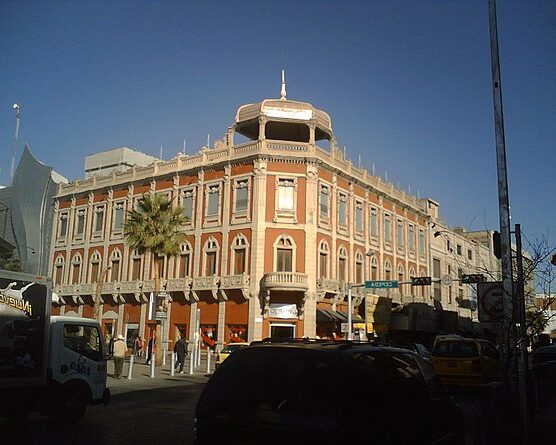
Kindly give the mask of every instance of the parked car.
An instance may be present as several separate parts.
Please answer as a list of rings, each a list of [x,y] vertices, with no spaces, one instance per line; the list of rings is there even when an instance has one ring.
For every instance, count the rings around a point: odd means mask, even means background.
[[[311,342],[267,343],[262,342],[236,351],[217,369],[206,385],[196,406],[195,423],[197,445],[222,444],[299,444],[303,443],[334,444],[355,442],[389,444],[460,444],[461,412],[453,399],[444,392],[429,363],[409,350],[368,344]]]
[[[502,374],[499,352],[493,344],[485,340],[468,338],[457,336],[437,337],[431,355],[431,359],[434,370],[444,384],[460,386],[474,386],[501,380]]]
[[[552,344],[554,345],[542,346],[537,348],[532,354],[532,365],[539,365],[544,363],[553,362],[556,366],[556,344]]]
[[[215,368],[216,368],[221,365],[224,360],[233,352],[241,348],[245,347],[249,345],[249,343],[241,342],[238,342],[234,343],[229,343],[217,354],[215,364]]]

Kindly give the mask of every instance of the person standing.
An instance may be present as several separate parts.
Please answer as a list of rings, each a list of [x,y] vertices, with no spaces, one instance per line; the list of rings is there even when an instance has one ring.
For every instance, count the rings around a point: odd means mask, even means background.
[[[187,354],[187,345],[184,339],[181,336],[176,342],[174,346],[174,352],[177,357],[175,365],[175,369],[177,370],[179,365],[179,373],[182,374],[184,373],[183,369],[184,367],[185,357]]]
[[[147,354],[146,363],[146,364],[150,364],[152,359],[153,354],[156,343],[155,334],[151,332],[151,336],[148,342],[146,354]]]
[[[138,336],[136,340],[137,344],[137,351],[136,353],[137,357],[142,357],[143,349],[143,341],[141,336]]]
[[[114,373],[115,378],[120,379],[122,375],[123,365],[126,354],[128,350],[125,340],[124,336],[120,334],[114,343],[113,350],[113,354],[115,369],[115,375]]]

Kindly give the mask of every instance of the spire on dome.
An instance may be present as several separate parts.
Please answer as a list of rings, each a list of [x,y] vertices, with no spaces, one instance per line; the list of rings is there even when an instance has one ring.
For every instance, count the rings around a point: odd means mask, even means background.
[[[286,95],[285,76],[285,70],[282,69],[281,72],[281,87],[280,96],[281,94],[280,100],[286,100]]]

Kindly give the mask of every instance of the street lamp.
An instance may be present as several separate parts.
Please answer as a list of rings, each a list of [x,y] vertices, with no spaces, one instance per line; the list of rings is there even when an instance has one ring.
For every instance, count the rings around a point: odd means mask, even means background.
[[[102,291],[102,287],[104,283],[107,274],[111,269],[111,264],[103,269],[96,284],[94,303],[93,316],[94,320],[100,321],[100,299]]]

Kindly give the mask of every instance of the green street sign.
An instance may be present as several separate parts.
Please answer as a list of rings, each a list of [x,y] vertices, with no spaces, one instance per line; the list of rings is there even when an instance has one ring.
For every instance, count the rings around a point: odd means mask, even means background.
[[[384,288],[398,288],[398,281],[392,280],[388,281],[365,281],[365,288],[369,289]]]

